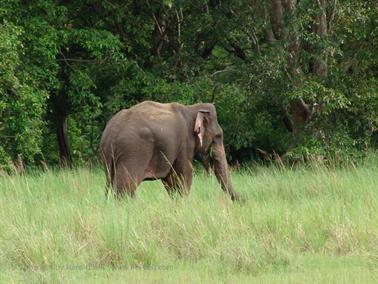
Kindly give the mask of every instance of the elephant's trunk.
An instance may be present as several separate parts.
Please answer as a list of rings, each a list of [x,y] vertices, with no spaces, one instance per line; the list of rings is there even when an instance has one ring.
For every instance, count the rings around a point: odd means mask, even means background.
[[[228,193],[233,201],[239,201],[241,200],[240,195],[236,192],[235,192],[231,183],[231,181],[227,162],[223,143],[217,143],[213,145],[212,165],[213,163],[214,172],[216,176],[218,181],[221,185],[222,188],[224,192]]]

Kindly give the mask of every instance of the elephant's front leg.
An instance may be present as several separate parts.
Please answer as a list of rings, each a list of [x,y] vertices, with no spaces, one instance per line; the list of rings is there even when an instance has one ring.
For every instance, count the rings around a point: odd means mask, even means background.
[[[172,196],[177,192],[181,195],[187,195],[190,191],[192,183],[193,168],[191,162],[183,163],[185,161],[177,160],[173,165],[171,170],[167,176],[162,179],[164,185],[168,193]]]
[[[178,192],[179,192],[179,182],[176,176],[171,172],[166,177],[162,179],[162,182],[169,195],[172,197]]]

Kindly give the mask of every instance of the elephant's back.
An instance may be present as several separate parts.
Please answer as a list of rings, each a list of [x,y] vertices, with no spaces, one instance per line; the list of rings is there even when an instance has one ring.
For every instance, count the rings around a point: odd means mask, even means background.
[[[135,124],[141,127],[146,127],[151,128],[152,131],[156,129],[161,127],[170,128],[181,127],[183,122],[182,116],[180,110],[182,105],[175,103],[161,103],[150,101],[145,101],[126,110],[120,115],[123,116],[124,121],[131,125]]]
[[[177,103],[162,103],[150,101],[145,101],[138,104],[128,109],[125,113],[127,116],[135,118],[146,118],[152,120],[163,120],[170,117],[174,116],[178,113],[180,108],[184,106]]]
[[[102,135],[100,147],[104,149],[111,145],[115,146],[119,142],[123,143],[127,141],[140,139],[157,139],[161,141],[168,137],[176,138],[173,132],[184,127],[184,121],[179,109],[181,105],[174,103],[169,103],[165,104],[149,101],[145,101],[128,109],[124,109],[115,114],[108,122]]]
[[[162,121],[171,119],[176,117],[180,112],[180,110],[183,106],[177,103],[161,103],[150,101],[145,101],[126,109],[121,110],[112,117],[107,124],[106,128],[114,128],[119,127],[122,123],[122,127],[126,127],[125,123],[130,121],[133,123],[143,123],[143,121]]]

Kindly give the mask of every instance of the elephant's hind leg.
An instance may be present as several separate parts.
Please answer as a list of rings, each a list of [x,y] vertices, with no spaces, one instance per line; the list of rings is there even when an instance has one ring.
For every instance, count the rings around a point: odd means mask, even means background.
[[[129,195],[130,197],[134,197],[135,195],[136,189],[140,182],[141,182],[140,175],[140,174],[135,171],[131,171],[126,167],[125,163],[120,162],[116,167],[114,184],[116,191],[116,195],[118,198],[122,198],[125,194]]]

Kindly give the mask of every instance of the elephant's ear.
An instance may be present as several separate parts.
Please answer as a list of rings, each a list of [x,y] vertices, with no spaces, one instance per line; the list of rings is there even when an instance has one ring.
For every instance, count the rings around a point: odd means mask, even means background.
[[[209,113],[209,111],[205,110],[200,110],[197,114],[194,127],[194,132],[199,142],[201,148],[203,144],[203,138],[205,131],[204,121],[205,119],[205,115]]]

